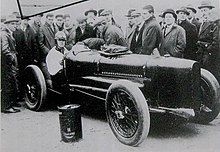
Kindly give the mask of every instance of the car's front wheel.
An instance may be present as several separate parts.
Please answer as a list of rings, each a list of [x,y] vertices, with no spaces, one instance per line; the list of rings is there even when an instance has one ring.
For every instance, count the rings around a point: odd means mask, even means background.
[[[112,84],[109,89],[106,97],[106,101],[105,105],[106,109],[106,113],[109,124],[112,131],[118,140],[124,144],[131,146],[138,146],[147,136],[149,131],[150,125],[150,117],[148,105],[146,100],[139,88],[134,84],[130,81],[122,80]]]
[[[25,90],[25,102],[27,106],[30,110],[37,111],[41,110],[45,102],[47,93],[46,85],[45,80],[43,74],[39,68],[37,66],[33,65],[28,65],[30,66],[27,66],[24,72],[25,77],[24,81],[25,80],[24,84]]]
[[[218,82],[214,76],[208,71],[204,69],[201,69],[201,101],[202,99],[200,110],[199,112],[196,112],[196,115],[194,119],[195,122],[203,124],[206,124],[212,121],[218,116],[220,109],[220,94],[219,92],[220,90]]]

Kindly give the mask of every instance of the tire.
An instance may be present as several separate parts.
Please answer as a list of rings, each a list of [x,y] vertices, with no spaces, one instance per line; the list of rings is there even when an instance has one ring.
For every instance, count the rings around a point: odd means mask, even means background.
[[[207,124],[212,121],[218,116],[220,109],[220,103],[219,84],[215,77],[208,71],[204,69],[201,69],[201,83],[202,101],[202,105],[203,105],[209,108],[212,111],[207,111],[201,110],[198,112],[196,112],[195,121],[196,122],[202,124]],[[202,108],[203,107],[199,108],[202,109]]]
[[[147,136],[149,132],[150,124],[150,115],[148,105],[146,100],[139,88],[136,85],[129,81],[125,80],[119,80],[111,85],[107,93],[106,98],[105,106],[107,119],[111,129],[113,133],[120,142],[126,145],[133,146],[137,146],[143,142],[143,141]]]
[[[47,90],[45,80],[43,74],[39,68],[37,66],[33,65],[28,65],[30,66],[27,66],[24,72],[26,73],[24,75],[26,76],[24,80],[25,80],[25,85],[24,83],[25,91],[25,102],[27,106],[30,110],[36,111],[40,111],[45,103],[46,98],[47,94]]]

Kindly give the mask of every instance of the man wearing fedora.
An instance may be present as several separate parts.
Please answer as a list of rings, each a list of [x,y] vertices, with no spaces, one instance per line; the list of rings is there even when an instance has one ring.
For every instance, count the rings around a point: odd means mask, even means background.
[[[185,30],[180,26],[175,23],[177,19],[177,16],[174,10],[172,9],[168,9],[163,12],[162,17],[164,17],[164,19],[166,26],[164,26],[162,30],[163,34],[163,38],[164,37],[162,42],[160,48],[164,53],[164,55],[166,55],[181,58],[183,57],[183,53],[186,45],[186,39]]]
[[[196,18],[196,16],[197,10],[190,4],[189,3],[186,7],[186,8],[188,12],[189,13],[187,17],[188,17],[188,20],[190,23],[195,25],[197,29],[198,32],[199,30],[199,29],[201,22],[200,24],[199,19]]]
[[[211,16],[212,9],[214,8],[210,1],[202,1],[200,6],[198,8],[200,9],[202,17],[202,23],[200,27],[198,38],[198,42],[197,43],[199,47],[198,46],[197,56],[197,60],[200,61],[202,67],[208,70],[217,78],[218,82],[220,82],[220,57],[219,38],[219,29],[217,25],[212,21]]]
[[[187,19],[187,15],[189,15],[189,12],[185,9],[187,8],[183,7],[181,8],[176,10],[177,15],[178,19],[178,25],[179,25],[185,30],[186,36],[186,45],[185,49],[183,53],[183,57],[187,59],[190,59],[195,60],[195,57],[197,49],[196,43],[197,43],[198,36],[197,30],[195,25],[190,23]]]
[[[17,73],[17,52],[15,48],[15,40],[13,36],[13,33],[16,29],[17,24],[19,20],[13,15],[12,15],[8,17],[4,23],[5,25],[2,30],[1,33],[1,89],[2,87],[1,96],[1,111],[7,113],[15,113],[21,111],[18,109],[14,108],[14,104],[17,103],[17,100],[18,86],[16,77]]]
[[[132,29],[132,28],[134,25],[135,24],[134,19],[131,15],[131,13],[135,11],[135,9],[131,9],[129,10],[127,15],[124,16],[127,17],[128,23],[128,24],[125,30],[125,35],[126,41],[128,39],[128,35],[131,33]]]

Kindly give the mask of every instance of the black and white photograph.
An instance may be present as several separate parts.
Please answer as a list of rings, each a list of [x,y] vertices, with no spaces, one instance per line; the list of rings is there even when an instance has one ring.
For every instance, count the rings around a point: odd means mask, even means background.
[[[0,147],[0,152],[154,152],[220,152],[220,19],[220,0],[214,0],[1,0],[0,6],[1,32],[1,86]]]

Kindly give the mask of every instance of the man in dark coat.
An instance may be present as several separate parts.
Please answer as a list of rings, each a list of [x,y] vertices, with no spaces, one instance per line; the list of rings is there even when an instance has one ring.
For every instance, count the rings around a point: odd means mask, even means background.
[[[54,17],[54,15],[50,13],[46,15],[46,21],[43,27],[41,27],[38,36],[38,40],[40,51],[40,63],[41,69],[43,73],[46,80],[47,86],[51,88],[52,88],[52,84],[51,77],[48,71],[46,64],[46,60],[45,60],[47,55],[50,49],[51,50],[55,45],[55,35],[57,31],[56,30],[53,23]]]
[[[74,24],[72,23],[71,18],[69,14],[65,14],[64,17],[64,31],[66,35],[67,40],[66,43],[65,48],[68,48],[66,49],[71,50],[73,46],[75,43],[76,32],[76,28]]]
[[[16,74],[17,76],[17,56],[16,58],[17,52],[15,46],[15,40],[12,34],[16,29],[17,24],[18,20],[15,16],[11,16],[6,19],[5,24],[1,32],[1,90],[1,110],[2,112],[11,113],[19,112],[20,110],[19,109],[15,109],[13,104],[17,102],[17,91],[18,93]]]
[[[141,14],[144,20],[141,24],[136,27],[136,33],[138,33],[133,35],[135,36],[137,42],[141,43],[140,47],[132,51],[135,53],[140,54],[151,55],[155,49],[158,49],[161,42],[162,36],[161,29],[159,24],[156,20],[154,14],[154,9],[152,5],[148,5],[144,7],[143,7],[141,11],[142,11]],[[162,55],[162,52],[159,53]],[[134,48],[136,48],[135,46]]]
[[[92,26],[88,25],[86,21],[88,19],[84,16],[80,16],[77,18],[78,26],[76,29],[76,36],[75,40],[76,44],[78,42],[80,42],[88,38],[94,38],[96,36]]]
[[[190,23],[186,18],[187,18],[187,15],[189,15],[188,11],[183,7],[181,8],[176,11],[178,18],[178,25],[179,25],[185,30],[186,34],[186,45],[185,49],[183,53],[183,57],[187,59],[195,60],[196,50],[197,52],[197,47],[196,45],[198,37],[197,34],[198,36],[197,30],[195,25]]]
[[[202,67],[208,70],[217,78],[218,82],[220,82],[220,57],[219,38],[219,29],[218,25],[214,22],[210,20],[211,18],[211,12],[214,7],[209,1],[202,1],[200,6],[198,8],[200,9],[202,16],[203,21],[200,27],[198,39],[198,43],[199,47],[197,55],[197,60],[201,62]]]
[[[186,6],[186,8],[189,14],[188,15],[188,20],[190,23],[195,25],[197,29],[198,32],[201,24],[197,18],[195,16],[197,12],[197,10],[190,4]]]
[[[160,47],[160,51],[161,49],[164,53],[164,55],[167,55],[175,57],[182,58],[183,57],[183,53],[186,45],[186,41],[185,30],[180,26],[175,23],[177,19],[177,16],[174,10],[172,9],[168,9],[164,11],[162,16],[164,17],[166,25],[162,30],[163,34],[163,38],[164,37]]]
[[[21,56],[21,61],[24,66],[23,66],[21,70],[23,70],[26,66],[31,64],[35,64],[37,63],[37,59],[39,55],[38,54],[37,43],[35,35],[33,28],[29,25],[28,21],[30,20],[28,19],[23,19],[22,21],[21,28],[24,32],[25,41],[26,45],[26,50],[25,54],[20,54]]]
[[[41,15],[34,16],[33,19],[33,24],[32,22],[31,26],[34,32],[36,41],[37,43],[37,47],[35,53],[34,59],[37,65],[39,65],[40,57],[40,50],[38,42],[39,42],[38,39],[39,34],[41,26],[42,28],[43,26],[42,22],[41,24],[41,19],[43,15],[44,14],[39,14]]]

